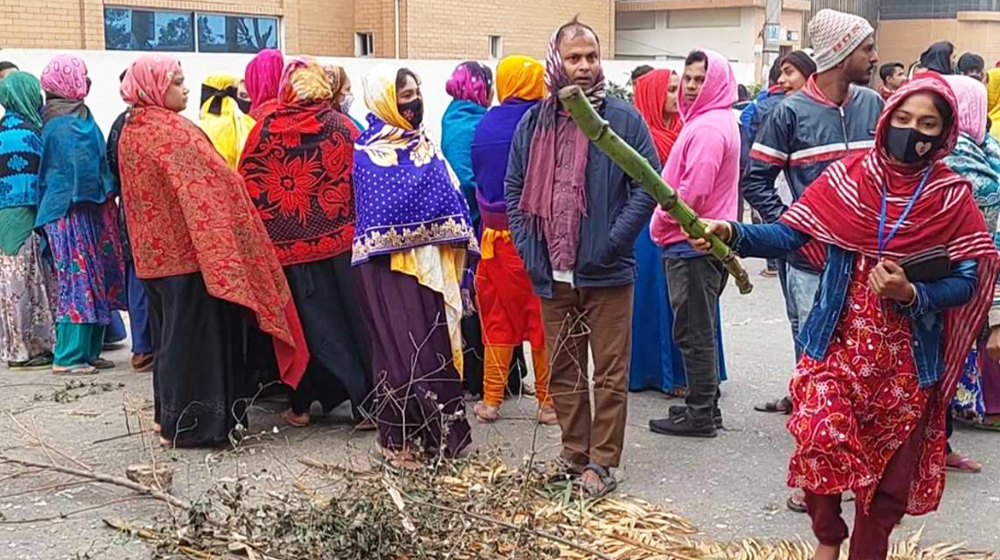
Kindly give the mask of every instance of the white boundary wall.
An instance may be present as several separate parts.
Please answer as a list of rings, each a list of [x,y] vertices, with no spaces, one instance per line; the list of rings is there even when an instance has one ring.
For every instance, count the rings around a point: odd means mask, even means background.
[[[86,61],[93,86],[87,102],[105,134],[116,117],[125,108],[118,91],[120,73],[136,58],[145,53],[126,51],[65,51],[34,49],[1,49],[0,59],[12,61],[23,70],[39,75],[50,59],[59,53],[72,52]],[[445,92],[445,83],[460,60],[384,60],[361,58],[336,58],[320,57],[321,61],[343,66],[351,79],[355,100],[351,115],[363,121],[368,111],[364,104],[361,78],[368,69],[381,62],[412,68],[421,78],[425,104],[425,121],[432,137],[436,140],[440,138],[440,120],[451,98]],[[191,90],[188,109],[183,114],[197,122],[201,81],[212,73],[225,72],[241,76],[252,55],[226,54],[179,53],[174,55],[180,60],[185,73],[187,86]],[[657,68],[672,68],[679,71],[684,67],[681,61],[612,60],[603,62],[606,78],[622,86],[627,82],[632,68],[645,63]],[[754,82],[754,65],[750,63],[732,63],[739,83],[750,84]],[[495,68],[496,61],[482,61]]]

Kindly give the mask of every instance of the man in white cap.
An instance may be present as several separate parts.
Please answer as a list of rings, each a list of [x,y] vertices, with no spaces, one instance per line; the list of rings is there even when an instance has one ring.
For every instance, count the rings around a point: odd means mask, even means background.
[[[824,8],[808,23],[817,70],[802,90],[788,97],[776,107],[758,133],[752,148],[750,167],[740,183],[744,197],[767,223],[776,221],[788,208],[779,195],[775,185],[776,178],[783,172],[788,181],[793,199],[797,200],[830,163],[874,145],[874,129],[884,102],[875,91],[855,84],[869,82],[878,62],[872,27],[865,18]],[[799,330],[804,324],[812,307],[819,284],[819,272],[799,255],[789,255],[784,271],[780,271],[787,312],[795,344],[796,359],[800,358]],[[755,407],[764,412],[790,413],[792,404],[787,397]],[[789,499],[788,506],[795,511],[805,512],[804,497],[797,493]]]

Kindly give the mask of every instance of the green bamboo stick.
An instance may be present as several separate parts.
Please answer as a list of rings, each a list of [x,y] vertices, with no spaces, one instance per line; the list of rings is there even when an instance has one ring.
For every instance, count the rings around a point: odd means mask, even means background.
[[[691,238],[705,238],[705,225],[685,202],[679,198],[675,190],[665,182],[645,158],[618,136],[594,109],[580,87],[573,85],[562,89],[559,93],[560,100],[580,129],[600,150],[606,154],[658,202],[661,208],[672,216]],[[733,277],[741,294],[751,293],[753,287],[747,272],[733,252],[723,241],[713,234],[706,237],[711,243],[711,254],[720,260]]]

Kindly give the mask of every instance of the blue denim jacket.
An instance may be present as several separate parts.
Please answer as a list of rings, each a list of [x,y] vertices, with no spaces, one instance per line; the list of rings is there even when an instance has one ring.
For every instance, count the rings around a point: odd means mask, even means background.
[[[940,378],[944,370],[942,351],[943,310],[964,304],[972,298],[977,284],[977,260],[963,260],[953,266],[951,275],[940,280],[927,283],[914,283],[917,298],[909,305],[897,305],[898,310],[911,319],[912,347],[921,387],[932,387]],[[799,341],[807,355],[816,360],[823,359],[845,303],[855,261],[855,253],[830,245],[826,266],[823,271],[814,306],[804,326],[800,326]],[[778,223],[759,225],[731,223],[734,235],[730,243],[737,254],[743,257],[776,258],[798,249],[811,238],[784,224]]]

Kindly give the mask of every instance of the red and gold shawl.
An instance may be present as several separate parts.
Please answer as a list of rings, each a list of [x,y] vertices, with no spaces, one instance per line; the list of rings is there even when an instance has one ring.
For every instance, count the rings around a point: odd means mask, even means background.
[[[273,336],[282,381],[295,388],[301,378],[309,359],[303,332],[285,276],[240,176],[229,168],[203,131],[185,117],[164,108],[152,106],[133,109],[120,139],[120,166],[127,221],[137,273],[140,278],[155,278],[200,272],[210,295],[239,305],[253,312],[260,328]]]

